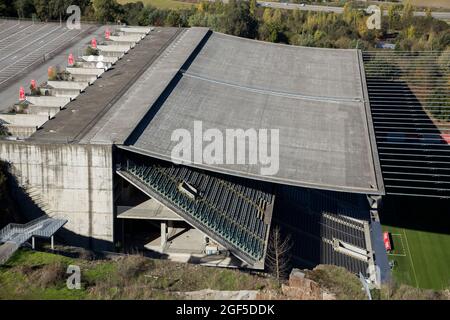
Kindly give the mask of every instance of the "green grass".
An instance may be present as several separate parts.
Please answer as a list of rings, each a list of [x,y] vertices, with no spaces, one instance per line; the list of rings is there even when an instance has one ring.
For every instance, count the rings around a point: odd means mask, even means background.
[[[449,210],[450,202],[431,198],[414,198],[390,196],[385,198],[380,216],[384,231],[388,231],[392,234],[393,252],[387,257],[396,263],[393,270],[393,276],[397,283],[409,285],[418,288],[440,290],[450,288],[450,235],[448,231],[450,220]]]
[[[441,290],[440,289],[450,288],[450,235],[401,228],[390,226],[384,226],[384,230],[390,232],[394,235],[392,239],[394,249],[393,254],[388,256],[389,260],[393,260],[396,264],[393,271],[394,278],[399,282],[420,288]]]
[[[157,8],[162,9],[175,9],[188,8],[193,5],[192,3],[180,1],[172,0],[119,0],[118,2],[121,4],[140,1],[144,3],[144,5],[151,5]]]
[[[185,292],[205,289],[226,290],[258,290],[266,288],[271,289],[277,287],[276,283],[273,279],[250,274],[236,270],[206,267],[195,265],[177,263],[165,260],[155,260],[137,256],[118,257],[117,260],[86,260],[66,257],[49,253],[21,249],[4,265],[0,267],[0,299],[145,299],[170,299],[178,297],[175,292]],[[68,264],[80,266],[81,274],[81,290],[69,290],[66,286],[66,280],[69,275],[64,274]]]

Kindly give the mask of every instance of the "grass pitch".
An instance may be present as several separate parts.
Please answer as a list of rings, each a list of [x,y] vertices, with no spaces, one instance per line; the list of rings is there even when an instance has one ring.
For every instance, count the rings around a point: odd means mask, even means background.
[[[439,290],[443,289],[450,288],[450,234],[449,230],[450,210],[445,204],[441,207],[430,205],[425,207],[417,206],[409,207],[404,203],[396,205],[394,211],[390,208],[385,216],[380,216],[384,231],[390,231],[393,250],[388,256],[389,260],[396,262],[393,271],[393,276],[398,282],[425,289],[435,289]]]

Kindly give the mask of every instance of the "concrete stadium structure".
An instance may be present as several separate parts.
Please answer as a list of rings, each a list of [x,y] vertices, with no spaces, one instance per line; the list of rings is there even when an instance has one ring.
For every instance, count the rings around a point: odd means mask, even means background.
[[[9,136],[0,141],[0,159],[8,163],[17,184],[15,193],[30,214],[43,214],[68,220],[63,236],[71,243],[99,250],[113,250],[119,248],[146,248],[153,253],[176,260],[214,265],[264,269],[271,227],[276,223],[285,235],[290,235],[293,240],[292,260],[296,265],[310,267],[320,263],[337,264],[375,280],[375,265],[386,271],[387,259],[382,242],[377,207],[384,190],[370,110],[361,51],[308,48],[266,43],[219,34],[204,28],[155,28],[135,45],[128,44],[138,38],[128,35],[122,39],[128,48],[126,54],[89,86],[76,85],[76,96],[31,134],[20,139]],[[202,121],[204,128],[279,129],[279,172],[270,176],[260,174],[261,165],[228,164],[216,165],[197,162],[187,165],[171,164],[171,151],[175,144],[171,138],[173,131],[182,128],[192,131],[194,121]],[[130,28],[130,34],[139,34],[143,29]],[[116,52],[121,43],[104,52]],[[48,103],[60,108],[57,100]],[[62,84],[49,84],[54,90]]]

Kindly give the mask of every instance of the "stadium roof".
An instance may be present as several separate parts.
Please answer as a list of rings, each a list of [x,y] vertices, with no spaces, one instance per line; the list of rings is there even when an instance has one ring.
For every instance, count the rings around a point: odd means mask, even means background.
[[[89,101],[99,84],[108,85],[107,80],[124,78],[124,82],[131,81],[124,71],[127,64],[140,61],[138,49],[130,53],[131,61],[120,61],[116,68],[122,71],[111,76],[107,73],[79,98],[79,112],[71,111],[72,102],[41,130],[32,136],[31,140],[70,141],[84,143],[113,143],[133,151],[169,161],[176,142],[170,141],[173,130],[181,128],[192,130],[194,121],[203,121],[203,129],[278,129],[280,136],[280,160],[278,173],[271,176],[261,176],[261,165],[207,165],[198,163],[193,166],[213,171],[267,181],[332,190],[376,194],[384,192],[374,138],[361,55],[359,51],[309,48],[267,43],[214,33],[205,28],[190,28],[174,35],[169,46],[158,43],[158,57],[141,65],[146,69],[120,92],[118,97],[92,106],[96,115],[87,128],[84,117],[82,129],[76,128],[82,109],[91,110]],[[159,39],[166,29],[158,27],[148,44]]]
[[[184,128],[192,132],[194,120],[203,121],[203,129],[217,128],[224,132],[228,128],[278,129],[280,133],[280,170],[275,176],[260,176],[260,165],[197,165],[202,168],[277,182],[328,189],[370,193],[377,193],[382,190],[381,180],[377,174],[378,161],[374,155],[373,140],[371,132],[362,66],[358,50],[338,50],[307,48],[265,43],[214,33],[203,44],[196,56],[191,58],[158,101],[152,105],[153,112],[143,120],[127,142],[133,148],[158,158],[169,159],[176,142],[170,141],[174,129]]]

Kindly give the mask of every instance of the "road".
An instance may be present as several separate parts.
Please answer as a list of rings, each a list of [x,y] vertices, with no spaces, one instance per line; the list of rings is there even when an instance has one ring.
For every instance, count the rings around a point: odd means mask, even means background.
[[[337,14],[343,13],[343,7],[326,6],[316,5],[298,4],[290,3],[278,2],[258,1],[258,5],[262,7],[274,8],[287,9],[291,10],[298,9],[304,11],[328,12],[339,13]],[[450,12],[432,12],[432,16],[437,19],[446,20],[450,20]],[[427,14],[424,12],[414,12],[414,16],[424,16]],[[227,4],[228,0],[221,0]],[[387,11],[384,11],[384,15],[387,15]],[[214,1],[216,0],[209,0]]]
[[[301,4],[287,3],[268,2],[264,1],[258,1],[258,4],[263,7],[277,8],[288,9],[292,10],[297,9],[305,11],[329,12],[339,13],[343,13],[343,8],[341,7],[326,6]],[[450,12],[432,12],[432,16],[437,19],[446,20],[450,20]],[[427,14],[424,12],[414,12],[414,16],[424,16]],[[387,11],[384,11],[384,15],[387,15]]]

